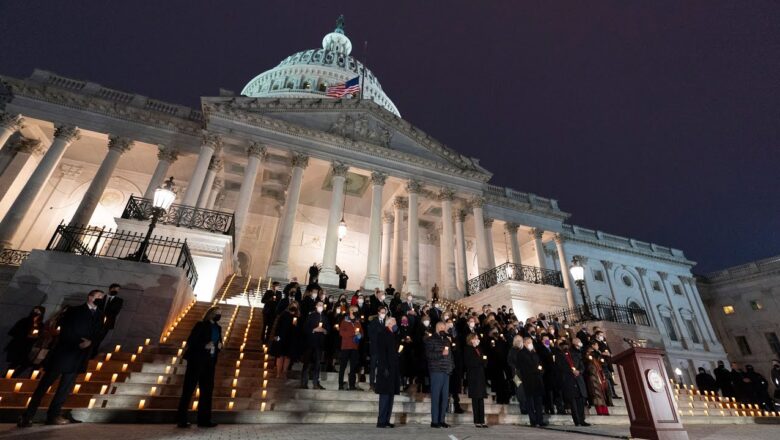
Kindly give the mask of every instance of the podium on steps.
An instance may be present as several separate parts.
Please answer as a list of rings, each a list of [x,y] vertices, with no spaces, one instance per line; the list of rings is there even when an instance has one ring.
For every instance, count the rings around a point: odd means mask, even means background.
[[[630,421],[630,433],[632,437],[655,440],[688,440],[688,435],[682,424],[675,400],[665,368],[663,358],[666,352],[662,349],[638,347],[632,347],[620,353],[613,356],[612,361],[618,368]]]

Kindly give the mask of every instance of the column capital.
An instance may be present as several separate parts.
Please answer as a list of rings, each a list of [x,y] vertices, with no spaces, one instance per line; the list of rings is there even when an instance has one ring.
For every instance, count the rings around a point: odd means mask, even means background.
[[[109,135],[108,150],[116,150],[119,154],[123,154],[131,149],[134,145],[134,141],[128,138],[114,135]]]
[[[423,186],[422,185],[419,181],[413,180],[409,180],[407,183],[406,188],[408,193],[413,194],[419,194],[422,190]]]
[[[333,161],[331,167],[333,177],[346,177],[347,173],[349,169],[349,165],[339,161]]]
[[[371,173],[371,181],[373,185],[383,186],[386,182],[387,176],[387,174],[377,171],[375,171]]]
[[[12,147],[16,152],[30,154],[41,155],[44,151],[40,140],[23,137],[21,137]]]
[[[223,143],[221,138],[219,135],[211,133],[203,129],[202,136],[202,145],[210,148],[216,151],[221,150]]]
[[[291,166],[301,168],[303,169],[307,168],[309,161],[309,156],[302,153],[296,153],[298,152],[292,154],[291,159]]]
[[[408,204],[408,199],[407,199],[403,197],[396,197],[393,202],[393,206],[397,209],[401,210],[402,209],[407,209],[409,205]]]
[[[504,227],[507,233],[516,234],[519,228],[519,224],[511,222],[506,222],[504,226]]]
[[[247,157],[255,157],[259,159],[264,160],[267,156],[267,147],[263,144],[259,142],[253,141],[249,145],[247,149]]]
[[[467,216],[467,211],[463,209],[457,209],[455,210],[454,211],[454,217],[456,222],[465,222],[465,220]]]
[[[469,205],[473,208],[481,208],[484,206],[485,200],[483,197],[479,196],[473,198],[469,201]]]
[[[580,255],[576,255],[572,258],[578,260],[583,266],[587,266],[589,259],[590,258]]]
[[[210,160],[209,164],[208,169],[215,172],[218,172],[222,170],[224,166],[224,161],[220,156],[214,155]]]
[[[79,129],[76,126],[70,125],[61,124],[56,126],[54,134],[54,138],[60,139],[67,143],[70,143],[79,139],[80,139],[81,133]]]
[[[213,185],[213,189],[220,190],[224,187],[224,183],[222,179],[218,177],[214,179]]]
[[[175,162],[178,158],[179,151],[172,147],[168,147],[162,144],[158,144],[158,160],[167,162],[171,163]]]
[[[24,118],[19,114],[13,114],[5,112],[0,112],[0,128],[6,129],[19,130],[22,126],[24,122]]]
[[[442,187],[438,195],[438,199],[441,201],[450,201],[454,200],[455,191],[452,188]]]
[[[556,233],[553,237],[554,241],[558,244],[563,244],[566,240],[565,236],[564,235],[560,233]]]
[[[660,272],[657,272],[660,278],[665,281],[666,280],[668,279],[668,274],[667,272],[663,272],[659,271]]]
[[[494,219],[490,218],[484,218],[483,221],[485,228],[492,228],[493,222],[494,224]]]
[[[384,212],[383,215],[383,222],[386,223],[393,223],[394,221],[394,217],[392,213],[388,212]]]
[[[607,270],[611,270],[612,266],[613,268],[614,263],[608,260],[600,260],[602,264],[605,268]]]
[[[640,276],[644,277],[647,273],[647,269],[642,267],[635,267],[635,269],[638,273]]]
[[[534,239],[541,239],[543,235],[544,232],[545,231],[539,228],[531,228],[529,231],[529,235]]]

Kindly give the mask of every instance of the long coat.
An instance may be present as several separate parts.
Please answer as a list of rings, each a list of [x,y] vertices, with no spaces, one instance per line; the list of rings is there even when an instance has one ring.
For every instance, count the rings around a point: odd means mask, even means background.
[[[216,358],[220,350],[218,344],[216,344],[213,356],[210,350],[206,348],[207,343],[212,342],[212,327],[215,326],[218,333],[218,340],[222,341],[222,334],[221,327],[217,324],[210,321],[198,321],[194,326],[187,340],[186,349],[183,358],[187,360],[188,364],[193,363],[203,363]]]
[[[540,358],[534,351],[530,351],[526,349],[521,349],[518,355],[520,376],[523,384],[526,397],[530,397],[543,396],[545,391],[543,380],[543,376],[544,372]]]
[[[465,347],[463,355],[468,385],[468,397],[474,399],[488,398],[486,384],[485,369],[487,365],[487,360],[483,358],[482,353],[476,348],[472,346]]]
[[[611,403],[610,396],[606,393],[607,386],[600,360],[597,352],[590,350],[585,355],[584,363],[585,363],[587,375],[587,386],[590,399],[593,405],[598,406],[607,406]]]
[[[58,370],[64,373],[85,372],[88,360],[93,348],[91,346],[83,349],[78,346],[83,338],[95,343],[102,334],[103,330],[103,314],[98,308],[92,313],[86,303],[79,306],[69,308],[60,321],[60,332],[56,343],[49,353],[44,365],[49,370]]]
[[[375,390],[376,394],[400,394],[400,377],[398,348],[399,344],[396,337],[393,332],[386,328],[376,335],[376,339],[372,343],[376,342],[376,354],[378,355],[377,372],[375,386]]]
[[[110,330],[115,328],[117,318],[123,307],[123,297],[115,296],[108,295],[95,301],[98,309],[102,311],[105,317],[105,321],[104,328]]]
[[[28,362],[30,353],[37,339],[43,335],[43,322],[39,321],[35,323],[32,316],[28,316],[17,321],[8,333],[11,339],[5,348],[7,355],[7,361],[12,365],[23,365]],[[33,330],[38,330],[38,337],[32,338]]]
[[[570,350],[559,354],[555,358],[555,367],[557,376],[563,396],[567,400],[579,397],[583,398],[587,398],[587,387],[584,379],[585,369],[580,352],[576,350]],[[568,364],[567,355],[571,358],[572,364]],[[572,366],[580,374],[575,375]]]

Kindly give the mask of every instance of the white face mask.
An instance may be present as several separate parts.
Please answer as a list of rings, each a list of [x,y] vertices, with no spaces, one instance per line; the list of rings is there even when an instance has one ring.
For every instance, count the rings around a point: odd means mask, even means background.
[[[317,293],[313,293],[310,295],[312,299],[316,299],[317,297]]]
[[[472,344],[475,348],[479,346],[479,340],[474,340],[472,343]]]
[[[323,307],[317,307],[316,309],[318,313],[322,313],[323,311]]]
[[[475,328],[475,324],[474,322],[470,322],[469,321],[468,326],[470,329],[474,329]]]
[[[423,323],[425,327],[428,327],[430,325],[430,321],[428,320],[424,320]]]
[[[533,344],[528,344],[525,346],[527,350],[532,351],[533,351],[534,348]]]
[[[378,316],[380,317],[378,318],[383,320],[386,316],[386,314],[385,313],[380,313]]]
[[[413,301],[413,297],[409,296],[408,298],[407,296],[407,300],[411,303]]]
[[[357,302],[359,306],[360,305],[362,306],[364,302],[364,300],[363,299],[359,299]]]

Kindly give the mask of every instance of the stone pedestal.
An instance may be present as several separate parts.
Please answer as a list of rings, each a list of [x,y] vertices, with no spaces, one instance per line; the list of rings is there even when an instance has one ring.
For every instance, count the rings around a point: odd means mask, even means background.
[[[558,287],[530,283],[522,281],[507,281],[484,290],[476,294],[462,298],[458,301],[469,307],[479,311],[484,304],[491,304],[494,309],[504,305],[513,309],[518,318],[524,321],[527,317],[536,316],[541,312],[557,311],[567,306],[566,295],[566,290]]]

